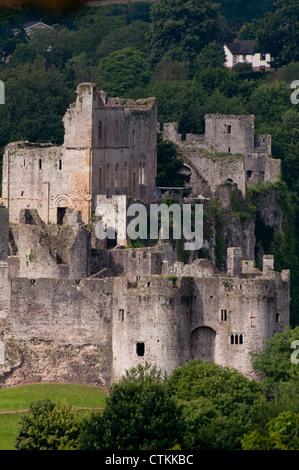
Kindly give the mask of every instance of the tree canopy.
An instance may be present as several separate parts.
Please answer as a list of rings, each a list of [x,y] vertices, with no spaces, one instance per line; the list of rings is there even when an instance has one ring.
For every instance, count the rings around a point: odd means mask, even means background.
[[[151,9],[150,44],[152,62],[156,63],[160,61],[165,53],[170,50],[182,51],[183,56],[189,59],[193,59],[201,50],[206,45],[217,38],[222,30],[225,19],[221,17],[218,4],[208,0],[203,0],[199,2],[196,0],[161,0],[154,3]]]
[[[162,372],[146,363],[144,367],[140,365],[127,371],[119,383],[112,385],[105,409],[102,414],[95,414],[85,423],[86,429],[81,440],[81,449],[86,450],[96,449],[101,450],[105,449],[126,450],[148,450],[169,449],[182,441],[184,425],[181,415],[181,410],[172,393],[171,389]]]
[[[22,417],[18,434],[16,438],[15,445],[17,450],[74,450],[77,446],[76,442],[80,434],[80,420],[76,411],[58,400],[55,403],[47,399],[31,404],[28,415]]]
[[[113,52],[108,56],[102,59],[99,64],[98,71],[98,84],[108,93],[123,97],[129,97],[128,93],[137,87],[147,84],[150,80],[150,70],[144,54],[141,52],[131,47],[129,47]]]

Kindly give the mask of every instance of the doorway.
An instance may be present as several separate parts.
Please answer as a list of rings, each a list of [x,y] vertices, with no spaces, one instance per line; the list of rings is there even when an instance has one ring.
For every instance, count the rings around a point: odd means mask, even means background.
[[[68,208],[64,207],[58,207],[57,210],[57,223],[58,225],[62,225],[63,223],[63,219],[65,215],[66,209]]]

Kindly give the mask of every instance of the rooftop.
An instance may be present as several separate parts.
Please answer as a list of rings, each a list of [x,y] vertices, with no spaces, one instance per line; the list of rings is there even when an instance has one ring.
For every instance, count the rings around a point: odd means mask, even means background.
[[[255,40],[236,40],[232,43],[230,43],[226,44],[227,48],[229,49],[232,54],[236,54],[241,55],[247,54],[251,55],[254,53],[254,49],[256,42]]]

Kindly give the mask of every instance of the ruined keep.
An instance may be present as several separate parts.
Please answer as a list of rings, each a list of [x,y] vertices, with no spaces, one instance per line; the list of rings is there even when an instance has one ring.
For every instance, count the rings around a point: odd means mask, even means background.
[[[3,189],[2,196],[3,202],[9,210],[10,222],[18,223],[20,211],[25,208],[37,210],[41,218],[46,222],[61,224],[66,208],[73,208],[81,212],[83,221],[88,223],[95,208],[95,199],[97,195],[105,195],[109,198],[115,194],[123,194],[148,201],[154,198],[156,172],[156,131],[157,109],[156,100],[152,98],[137,101],[114,98],[107,98],[105,93],[98,90],[95,84],[83,83],[77,87],[77,101],[69,107],[63,119],[65,130],[65,137],[63,146],[47,144],[34,144],[27,142],[12,143],[7,146],[3,159]]]
[[[187,134],[184,141],[178,131],[177,123],[166,123],[163,127],[163,136],[177,145],[188,169],[191,175],[192,194],[196,196],[202,193],[210,196],[215,193],[218,186],[228,181],[235,183],[245,198],[246,187],[258,182],[276,182],[281,172],[281,160],[271,157],[271,135],[256,135],[254,131],[254,116],[216,115],[205,115],[205,135]]]
[[[237,369],[249,377],[254,377],[249,351],[264,348],[266,340],[289,325],[290,271],[275,272],[273,255],[264,255],[262,270],[256,268],[252,258],[244,257],[244,251],[239,245],[227,247],[227,269],[220,271],[212,261],[199,257],[186,263],[179,262],[174,247],[160,238],[155,245],[139,248],[124,246],[104,247],[95,237],[93,213],[100,202],[108,203],[104,219],[108,220],[110,207],[133,201],[161,202],[155,196],[156,152],[156,99],[133,101],[108,98],[92,84],[80,84],[77,99],[64,116],[65,134],[64,146],[59,147],[26,143],[12,143],[6,147],[3,174],[3,204],[0,209],[0,387],[36,382],[62,382],[94,384],[105,388],[120,378],[128,368],[147,361],[169,372],[195,358],[199,358]],[[207,125],[206,147],[213,141],[216,149],[223,144]],[[248,131],[250,147],[261,140],[253,136],[252,120],[248,120]],[[229,174],[232,161],[228,160],[224,166]],[[240,177],[245,172],[244,158],[240,167]],[[219,125],[212,119],[211,127]],[[261,158],[267,158],[264,149]]]

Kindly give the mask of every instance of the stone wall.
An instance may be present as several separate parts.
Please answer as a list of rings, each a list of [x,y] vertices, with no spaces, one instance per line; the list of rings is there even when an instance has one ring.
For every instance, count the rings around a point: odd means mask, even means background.
[[[219,185],[228,181],[235,182],[245,198],[246,186],[250,186],[258,182],[276,182],[281,172],[281,160],[271,157],[271,135],[254,135],[254,116],[218,115],[205,115],[205,135],[187,134],[185,142],[178,130],[178,123],[164,123],[163,128],[163,134],[164,138],[176,144],[180,155],[183,159],[185,164],[184,171],[190,174],[190,184],[193,196],[202,195],[208,198],[215,193]]]
[[[281,160],[272,158],[266,155],[259,153],[255,152],[244,156],[244,168],[246,175],[246,185],[250,186],[258,182],[263,183],[267,181],[273,183],[277,181],[281,173]]]
[[[9,210],[11,222],[18,223],[19,214],[22,208],[36,209],[45,223],[57,223],[63,215],[64,210],[68,207],[81,211],[84,223],[88,223],[94,210],[94,196],[100,194],[110,197],[115,194],[122,194],[147,201],[154,199],[156,171],[156,134],[157,106],[155,98],[134,101],[130,100],[107,99],[105,93],[99,92],[95,84],[87,83],[78,85],[76,102],[71,105],[64,116],[65,136],[63,145],[59,147],[49,144],[38,144],[23,142],[9,144],[6,148],[3,160],[3,202]]]
[[[6,303],[11,304],[9,309],[2,303],[0,320],[1,340],[5,347],[5,364],[0,366],[1,384],[5,386],[31,382],[50,381],[92,383],[105,387],[120,378],[128,368],[147,361],[165,370],[169,373],[177,367],[196,357],[215,362],[221,365],[236,368],[246,375],[253,376],[249,352],[264,347],[267,339],[288,325],[289,283],[289,272],[277,273],[272,269],[272,258],[265,258],[264,271],[254,276],[249,276],[250,269],[244,274],[221,275],[206,271],[203,265],[199,276],[179,265],[175,275],[141,275],[133,280],[125,275],[100,279],[14,279],[4,283]]]
[[[62,225],[46,225],[40,220],[36,211],[27,209],[21,211],[20,220],[16,230],[13,225],[11,230],[13,234],[17,249],[17,256],[9,256],[8,260],[10,271],[10,277],[22,277],[35,279],[44,278],[79,278],[86,277],[90,271],[91,241],[91,233],[83,225],[80,215],[71,209],[67,209],[64,220],[66,223]]]
[[[254,148],[254,116],[216,115],[205,115],[205,142],[214,147],[217,152],[224,152],[245,154],[251,152]]]
[[[83,219],[88,221],[91,210],[91,202],[88,196],[91,190],[89,181],[90,165],[90,151],[86,149],[66,149],[62,147],[33,145],[22,143],[12,143],[7,146],[3,158],[3,191],[2,195],[4,203],[9,210],[10,223],[18,223],[20,211],[25,208],[37,210],[44,223],[58,223],[58,208],[64,208],[71,207],[81,211]]]

